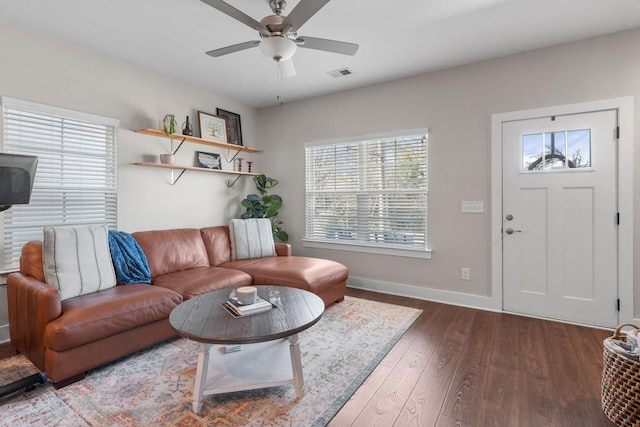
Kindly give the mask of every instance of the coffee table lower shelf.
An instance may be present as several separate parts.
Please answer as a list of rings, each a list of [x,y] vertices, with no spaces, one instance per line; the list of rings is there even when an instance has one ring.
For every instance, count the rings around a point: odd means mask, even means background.
[[[295,385],[297,397],[303,397],[303,374],[297,333],[286,338],[250,344],[242,344],[240,351],[225,353],[225,346],[206,343],[201,343],[198,362],[194,391],[193,412],[198,413],[202,407],[204,395],[210,395],[272,387],[291,384]]]

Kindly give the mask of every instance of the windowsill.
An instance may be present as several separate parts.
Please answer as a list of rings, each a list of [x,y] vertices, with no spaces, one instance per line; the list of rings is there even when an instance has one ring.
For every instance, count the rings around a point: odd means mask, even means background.
[[[334,242],[322,241],[307,239],[302,239],[303,246],[306,247],[356,252],[377,254],[384,255],[405,257],[425,259],[431,259],[431,250],[400,248],[395,248],[383,247],[358,243]]]

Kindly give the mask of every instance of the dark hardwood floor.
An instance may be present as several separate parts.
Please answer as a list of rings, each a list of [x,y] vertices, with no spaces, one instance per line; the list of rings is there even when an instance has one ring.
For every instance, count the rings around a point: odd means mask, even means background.
[[[348,288],[347,295],[418,308],[424,311],[410,328],[329,424],[330,427],[358,426],[430,427],[435,426],[494,426],[517,427],[565,426],[570,427],[613,426],[602,412],[600,405],[600,383],[602,367],[602,340],[612,334],[606,331],[525,317],[484,311]],[[7,343],[0,346],[0,358],[16,354],[12,346]]]
[[[332,427],[355,426],[483,426],[581,426],[613,426],[602,412],[600,404],[600,384],[602,369],[602,340],[612,334],[608,331],[506,314],[496,313],[352,289],[348,289],[348,295],[419,308],[424,311],[380,364],[328,425]]]

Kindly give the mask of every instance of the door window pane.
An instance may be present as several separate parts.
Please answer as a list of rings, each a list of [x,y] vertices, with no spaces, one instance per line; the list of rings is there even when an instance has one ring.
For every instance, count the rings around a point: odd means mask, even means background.
[[[569,160],[573,163],[574,167],[579,168],[586,168],[591,167],[591,133],[589,129],[584,130],[567,131],[567,151]]]
[[[542,155],[542,134],[533,134],[531,135],[524,135],[522,142],[522,171],[532,170],[530,168],[532,164],[540,159]]]
[[[571,130],[522,135],[522,171],[550,171],[563,169],[584,168],[591,168],[591,133],[589,129],[583,130]]]

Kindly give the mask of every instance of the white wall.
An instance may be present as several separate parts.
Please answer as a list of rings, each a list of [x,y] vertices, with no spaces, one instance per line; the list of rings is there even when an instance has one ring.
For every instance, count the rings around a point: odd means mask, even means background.
[[[285,202],[282,218],[291,237],[295,253],[334,259],[346,263],[357,285],[383,289],[470,305],[483,305],[491,295],[491,161],[491,115],[496,113],[628,96],[633,96],[637,113],[640,96],[640,29],[609,36],[543,49],[392,82],[261,110],[258,117],[258,127],[265,138],[265,158],[271,169],[288,171],[274,176],[282,181],[278,189]],[[429,127],[429,213],[431,260],[304,248],[299,240],[304,237],[304,142],[322,140],[424,127]],[[460,200],[485,200],[485,215],[460,214]],[[460,281],[460,270],[463,266],[472,268],[472,281]],[[634,173],[634,183],[639,178],[637,169]],[[636,308],[640,292],[636,287]],[[638,218],[636,200],[634,219]],[[636,112],[635,127],[639,124]]]

